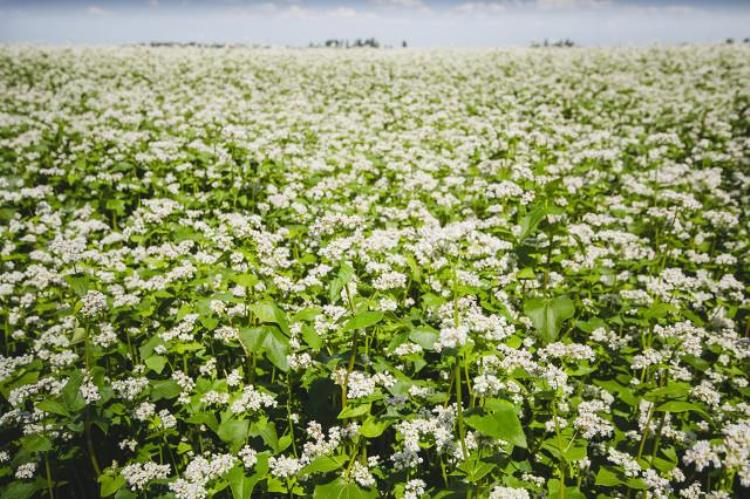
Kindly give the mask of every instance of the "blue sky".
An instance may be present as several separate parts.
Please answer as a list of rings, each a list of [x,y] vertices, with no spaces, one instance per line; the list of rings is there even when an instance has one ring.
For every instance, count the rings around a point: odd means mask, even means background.
[[[254,43],[277,45],[303,45],[331,38],[359,38],[374,37],[385,43],[398,44],[403,40],[416,47],[451,46],[526,46],[535,41],[569,38],[582,45],[641,45],[653,43],[719,42],[730,36],[738,40],[750,36],[750,0],[635,0],[339,0],[133,0],[0,0],[0,43],[115,44],[157,41]]]

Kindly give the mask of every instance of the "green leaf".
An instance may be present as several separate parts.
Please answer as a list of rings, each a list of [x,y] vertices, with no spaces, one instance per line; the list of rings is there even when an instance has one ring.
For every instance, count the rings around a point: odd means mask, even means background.
[[[62,391],[61,395],[63,404],[69,412],[75,412],[79,411],[85,407],[86,403],[80,391],[80,387],[82,382],[82,375],[80,371],[75,371],[70,376]]]
[[[232,445],[232,447],[239,449],[245,442],[247,438],[249,425],[248,420],[229,419],[219,424],[217,434],[221,439],[223,441]]]
[[[302,469],[299,474],[303,476],[312,473],[325,473],[334,471],[340,468],[349,460],[349,456],[343,455],[323,455],[316,458]]]
[[[238,274],[231,277],[232,281],[246,288],[251,288],[255,286],[259,281],[255,275],[251,274]]]
[[[186,419],[186,422],[192,424],[204,425],[216,432],[218,431],[218,422],[214,414],[202,412],[198,412]]]
[[[268,328],[264,326],[248,328],[239,328],[239,338],[240,342],[243,346],[248,354],[258,354],[263,352],[263,340]]]
[[[171,348],[178,354],[183,354],[189,352],[193,352],[203,350],[204,346],[200,343],[196,342],[191,342],[187,343],[180,343]]]
[[[518,447],[527,448],[527,441],[520,422],[513,405],[510,402],[494,399],[491,405],[485,406],[492,411],[490,414],[483,415],[475,414],[468,416],[465,420],[467,424],[481,433],[490,437],[504,440]]]
[[[100,483],[100,497],[106,497],[115,494],[119,489],[125,485],[125,479],[121,474],[117,473],[116,475],[104,474],[100,475],[98,479]]]
[[[421,326],[411,331],[409,335],[409,339],[426,350],[434,350],[434,345],[437,341],[439,337],[439,333],[435,330],[426,326]]]
[[[529,267],[526,267],[519,271],[516,275],[517,279],[522,280],[527,280],[534,279],[536,278],[536,274],[535,274],[533,269]]]
[[[518,237],[518,241],[522,241],[534,233],[540,223],[548,213],[545,207],[537,207],[522,218],[519,224],[521,228],[521,231]]]
[[[200,321],[201,325],[207,330],[211,331],[215,329],[218,325],[219,321],[216,317],[210,316],[201,316]]]
[[[291,433],[285,433],[280,439],[279,437],[278,444],[277,453],[280,453],[287,449],[290,446],[292,442],[292,437]]]
[[[277,324],[284,334],[289,335],[288,321],[284,312],[277,305],[272,302],[260,302],[262,303],[257,303],[250,306],[251,311],[254,313],[260,322]]]
[[[597,485],[607,487],[612,487],[620,485],[624,483],[614,471],[608,467],[602,466],[599,470],[596,476],[595,483]]]
[[[307,345],[316,351],[321,349],[323,345],[323,340],[320,336],[311,325],[305,323],[302,327],[302,337]]]
[[[379,496],[375,490],[361,488],[355,483],[346,481],[340,478],[323,485],[315,486],[313,498],[316,499],[370,499]]]
[[[166,380],[151,381],[152,390],[151,391],[151,400],[155,402],[164,399],[172,399],[178,397],[181,391],[180,386],[173,380],[170,379]]]
[[[239,332],[239,337],[240,341],[248,353],[252,354],[265,353],[268,358],[276,367],[285,372],[288,371],[288,367],[287,356],[289,352],[289,339],[275,328],[266,326],[251,328],[241,328]]]
[[[39,479],[32,482],[13,481],[3,490],[1,496],[5,499],[27,499],[32,497],[36,491],[43,489],[45,486],[45,482]]]
[[[167,362],[167,358],[158,355],[154,355],[146,359],[144,362],[147,367],[153,371],[160,374],[163,370]]]
[[[653,304],[647,309],[643,311],[644,318],[650,319],[657,318],[661,318],[666,317],[670,313],[675,313],[680,310],[675,306],[670,304],[659,302],[658,301]]]
[[[286,373],[289,369],[287,357],[289,350],[289,340],[280,333],[274,330],[273,330],[264,338],[263,346],[267,357],[277,368]]]
[[[236,466],[227,474],[226,478],[232,492],[233,499],[249,499],[251,496],[255,486],[263,477],[257,473],[249,477],[245,476],[245,472],[243,466]]]
[[[384,313],[376,311],[366,311],[358,314],[348,320],[342,329],[343,332],[360,329],[365,329],[379,322],[383,319]]]
[[[479,461],[472,459],[468,459],[458,466],[459,469],[465,473],[467,481],[471,483],[477,483],[485,476],[491,472],[495,467],[494,463],[483,461]]]
[[[140,346],[138,350],[141,358],[148,358],[153,354],[154,350],[158,345],[163,344],[162,338],[158,335],[153,335],[150,339]],[[124,334],[128,334],[127,332]]]
[[[351,405],[342,410],[337,417],[339,419],[343,419],[357,417],[370,413],[370,404],[365,404],[363,405],[353,406]]]
[[[322,313],[321,307],[311,306],[298,311],[293,316],[293,322],[310,322],[314,321],[316,317]]]
[[[69,413],[63,404],[54,400],[50,399],[46,399],[36,403],[36,407],[40,410],[44,411],[48,413],[63,416],[68,416]]]
[[[329,289],[329,300],[332,304],[339,300],[341,291],[346,284],[351,280],[354,275],[354,270],[350,265],[345,262],[341,264],[337,277],[332,280]]]
[[[259,421],[255,422],[249,427],[249,436],[260,436],[265,443],[275,452],[276,452],[279,446],[278,439],[278,435],[275,426],[264,417],[262,417]]]
[[[125,202],[121,199],[110,199],[106,201],[105,206],[107,209],[115,212],[119,215],[123,215],[125,212]]]
[[[65,280],[76,295],[83,297],[91,287],[91,283],[88,277],[84,275],[74,276],[65,276]]]
[[[698,413],[707,419],[711,418],[704,408],[697,404],[685,401],[669,401],[657,407],[654,411],[660,412],[679,413],[691,411]]]
[[[379,436],[391,425],[391,421],[379,421],[373,417],[368,417],[363,423],[360,428],[359,433],[367,438],[375,438]]]
[[[563,322],[573,316],[575,312],[575,308],[571,299],[565,295],[552,298],[531,298],[524,303],[524,312],[531,320],[535,328],[540,339],[545,343],[554,342],[558,337]]]
[[[691,390],[691,386],[687,383],[669,382],[667,386],[658,388],[651,390],[644,395],[645,400],[654,402],[666,399],[672,399],[683,398],[687,396]]]
[[[548,489],[548,493],[547,497],[552,498],[560,497],[560,481],[557,479],[552,479],[547,481]],[[576,487],[569,487],[565,487],[564,497],[567,499],[586,499],[586,495],[585,495]]]
[[[52,443],[49,438],[40,434],[35,434],[22,437],[20,441],[22,449],[27,452],[45,452],[52,449]]]
[[[114,497],[114,499],[137,499],[138,495],[134,492],[125,487],[123,487],[118,490]]]
[[[73,336],[70,343],[71,345],[75,345],[80,343],[84,341],[88,338],[88,331],[84,328],[80,327],[74,329]]]
[[[628,488],[639,490],[644,490],[649,489],[647,485],[642,479],[636,478],[628,478],[625,483]]]

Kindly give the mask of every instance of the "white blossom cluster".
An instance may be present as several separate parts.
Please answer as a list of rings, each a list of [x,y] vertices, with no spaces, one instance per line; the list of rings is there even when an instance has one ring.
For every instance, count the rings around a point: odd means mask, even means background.
[[[169,476],[171,471],[169,465],[162,465],[152,462],[144,463],[131,463],[121,469],[120,473],[124,478],[131,491],[141,491],[145,489],[149,483],[154,480],[165,479]]]

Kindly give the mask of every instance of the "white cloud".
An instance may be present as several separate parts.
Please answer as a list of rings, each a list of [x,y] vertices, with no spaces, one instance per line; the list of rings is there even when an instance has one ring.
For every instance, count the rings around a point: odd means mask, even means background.
[[[296,18],[309,18],[315,16],[315,11],[298,5],[292,5],[280,11],[285,16]]]
[[[542,9],[567,9],[592,8],[608,6],[612,4],[611,0],[536,0],[536,6]]]
[[[334,17],[342,17],[349,18],[356,17],[359,13],[354,9],[349,7],[345,7],[341,6],[331,10],[327,11],[327,15]]]
[[[86,11],[88,14],[93,15],[102,15],[107,13],[106,9],[99,5],[92,4],[92,5],[87,6]]]
[[[673,5],[651,6],[628,6],[629,9],[635,12],[649,15],[652,14],[667,14],[680,15],[693,14],[698,12],[701,10],[691,5],[687,5],[671,4]]]
[[[504,3],[492,2],[483,2],[468,2],[460,4],[455,7],[456,11],[462,14],[473,15],[494,15],[506,12],[508,7]]]
[[[422,0],[368,0],[368,3],[377,7],[396,10],[403,10],[418,11],[424,13],[432,12],[433,10],[429,5]]]
[[[373,0],[370,2],[378,5],[387,6],[406,8],[410,8],[421,7],[425,5],[423,1],[419,0]]]

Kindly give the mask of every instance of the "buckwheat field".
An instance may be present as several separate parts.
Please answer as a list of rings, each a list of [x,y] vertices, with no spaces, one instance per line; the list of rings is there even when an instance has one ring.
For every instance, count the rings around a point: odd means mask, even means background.
[[[197,48],[0,48],[0,490],[1,497],[230,498],[269,497],[366,498],[652,498],[723,499],[750,495],[750,234],[750,45],[624,49],[542,49],[479,51],[217,49]]]

